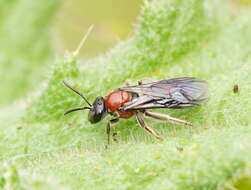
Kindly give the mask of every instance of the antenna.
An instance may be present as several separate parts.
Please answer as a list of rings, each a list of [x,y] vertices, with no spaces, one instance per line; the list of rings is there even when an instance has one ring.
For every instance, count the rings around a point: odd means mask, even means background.
[[[64,85],[73,91],[84,99],[87,104],[91,107],[93,106],[89,103],[89,102],[84,96],[84,95],[77,90],[70,86],[67,82],[63,80],[62,83],[63,81]]]
[[[92,109],[89,107],[82,107],[80,108],[75,108],[68,110],[64,113],[64,115],[68,114],[72,112],[79,111],[79,110]]]

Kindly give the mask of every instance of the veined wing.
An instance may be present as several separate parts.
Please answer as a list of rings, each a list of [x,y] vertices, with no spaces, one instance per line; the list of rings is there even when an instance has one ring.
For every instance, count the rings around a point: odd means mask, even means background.
[[[122,109],[126,110],[131,109],[139,109],[162,108],[180,108],[189,107],[201,104],[207,101],[210,96],[207,83],[206,81],[190,77],[186,77],[182,78],[175,78],[167,80],[163,80],[156,82],[139,85],[133,86],[124,87],[119,89],[125,91],[139,94],[139,97],[134,99],[133,101],[125,105]]]

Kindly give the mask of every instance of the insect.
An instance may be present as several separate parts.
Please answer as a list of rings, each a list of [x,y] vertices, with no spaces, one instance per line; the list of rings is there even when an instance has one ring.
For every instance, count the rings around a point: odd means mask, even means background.
[[[233,91],[235,94],[239,92],[239,88],[238,84],[235,84],[233,88]]]
[[[138,85],[133,86],[127,85],[124,87],[119,88],[108,94],[105,98],[98,96],[92,104],[78,91],[64,81],[63,82],[67,87],[82,97],[89,106],[85,107],[75,108],[69,110],[64,113],[65,115],[75,111],[89,109],[88,119],[90,123],[94,124],[102,120],[108,115],[115,117],[107,122],[106,130],[108,143],[110,143],[110,128],[121,119],[128,119],[135,115],[139,125],[149,134],[159,140],[163,139],[151,128],[144,122],[144,116],[159,120],[172,122],[178,124],[192,126],[190,122],[159,113],[149,111],[150,109],[163,108],[175,109],[186,108],[196,106],[208,101],[210,95],[209,94],[208,86],[206,81],[190,77],[184,77],[182,78],[176,78],[143,84],[142,82],[138,82]]]

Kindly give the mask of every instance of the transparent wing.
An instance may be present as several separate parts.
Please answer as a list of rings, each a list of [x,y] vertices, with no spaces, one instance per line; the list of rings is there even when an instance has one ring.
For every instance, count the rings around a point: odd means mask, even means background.
[[[131,109],[139,109],[162,108],[180,108],[189,107],[201,104],[207,101],[210,96],[207,82],[203,80],[198,79],[189,77],[182,78],[175,78],[167,80],[163,80],[156,82],[145,84],[120,88],[120,90],[129,92],[136,93],[140,96],[136,98],[131,102],[125,105],[122,109],[126,110]]]

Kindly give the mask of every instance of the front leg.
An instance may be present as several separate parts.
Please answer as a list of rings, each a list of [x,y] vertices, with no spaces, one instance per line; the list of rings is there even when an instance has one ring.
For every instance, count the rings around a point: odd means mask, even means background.
[[[119,120],[119,118],[117,118],[109,120],[106,127],[107,138],[108,146],[110,143],[110,133],[112,125],[116,124]]]
[[[158,135],[157,134],[153,129],[146,125],[146,124],[143,117],[143,113],[138,111],[136,111],[136,118],[139,124],[147,133],[156,138],[159,140],[163,140],[163,138]]]

